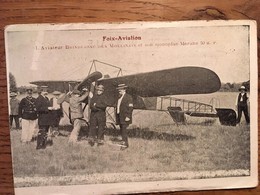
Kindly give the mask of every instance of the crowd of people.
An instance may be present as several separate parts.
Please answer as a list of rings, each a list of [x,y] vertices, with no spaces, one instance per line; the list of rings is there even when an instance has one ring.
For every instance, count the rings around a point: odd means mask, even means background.
[[[94,145],[101,146],[105,144],[104,135],[106,124],[106,108],[111,105],[107,102],[107,98],[104,94],[105,89],[103,85],[96,86],[94,94],[90,93],[87,88],[82,89],[82,92],[77,89],[62,95],[58,90],[53,92],[53,98],[49,99],[47,90],[39,89],[37,98],[33,97],[33,90],[30,88],[27,89],[27,95],[19,101],[16,96],[18,95],[12,91],[10,94],[10,124],[11,128],[14,120],[16,129],[20,129],[20,119],[21,121],[21,143],[28,143],[33,141],[37,141],[36,149],[44,149],[48,146],[52,146],[53,143],[52,138],[53,132],[58,132],[60,120],[63,116],[63,110],[62,106],[63,102],[67,102],[69,105],[69,115],[70,121],[73,125],[73,129],[69,137],[68,143],[74,143],[78,142],[80,130],[85,120],[83,113],[84,112],[82,103],[87,101],[90,109],[89,130],[88,141],[89,145],[94,146]],[[117,144],[123,150],[129,147],[127,132],[128,125],[132,123],[133,101],[132,96],[126,93],[127,86],[124,84],[119,84],[117,88],[119,96],[117,101],[114,104],[116,116],[116,122],[119,126],[122,137],[122,140],[119,140]]]
[[[21,125],[22,129],[21,136],[21,143],[28,143],[32,141],[37,141],[36,149],[44,149],[48,145],[53,145],[50,132],[58,127],[61,118],[63,114],[62,106],[57,104],[57,99],[55,102],[55,97],[61,93],[57,91],[53,91],[54,98],[48,99],[48,92],[41,89],[38,90],[38,97],[36,98],[33,97],[33,92],[31,88],[27,88],[27,96],[20,100],[20,103],[15,94],[13,92],[10,102],[11,105],[12,99],[16,99],[16,106],[18,110],[16,118],[18,118],[18,122],[21,117]],[[12,104],[10,107],[12,112],[13,106],[12,108]],[[12,122],[10,119],[10,124],[12,127]],[[16,128],[20,128],[17,123]]]
[[[69,105],[69,115],[70,121],[73,125],[73,129],[70,135],[69,140],[70,143],[76,143],[78,140],[80,130],[85,120],[83,113],[84,112],[82,103],[87,101],[90,109],[88,143],[92,146],[96,145],[99,146],[104,145],[104,135],[106,124],[106,108],[110,106],[104,93],[105,89],[103,85],[96,86],[94,94],[90,93],[86,87],[81,92],[77,89],[62,95],[60,91],[55,91],[52,93],[54,97],[50,99],[48,97],[48,92],[41,89],[38,92],[38,97],[36,98],[32,97],[33,91],[29,87],[27,90],[27,96],[20,101],[16,98],[17,94],[13,92],[10,93],[10,127],[15,120],[15,128],[20,130],[20,117],[22,126],[21,141],[23,143],[28,143],[32,141],[37,141],[36,149],[44,149],[49,145],[51,146],[53,143],[51,134],[58,131],[60,120],[63,116],[63,110],[62,106],[63,102],[67,102]],[[117,144],[123,149],[129,148],[128,135],[128,126],[132,123],[133,101],[132,96],[126,93],[127,86],[124,84],[119,84],[117,88],[119,97],[115,103],[114,102],[115,112],[116,124],[119,125],[122,138]],[[240,92],[236,98],[237,118],[237,124],[239,124],[243,113],[247,124],[251,123],[250,122],[248,107],[249,98],[245,87],[241,86],[239,90]]]

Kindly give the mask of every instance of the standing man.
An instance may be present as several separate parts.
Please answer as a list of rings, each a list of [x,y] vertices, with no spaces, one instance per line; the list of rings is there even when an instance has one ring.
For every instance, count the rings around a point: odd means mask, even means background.
[[[237,120],[237,124],[240,123],[241,117],[242,117],[242,113],[243,111],[247,124],[251,123],[250,122],[250,120],[248,110],[248,105],[249,99],[246,92],[247,91],[245,87],[246,86],[241,86],[239,89],[240,93],[238,94],[236,103],[238,114]]]
[[[10,108],[9,106],[10,110],[9,112],[10,120],[10,128],[12,128],[13,120],[14,119],[16,127],[16,129],[19,129],[20,128],[19,119],[19,107],[20,101],[16,98],[17,94],[15,92],[11,92],[10,95]]]
[[[106,122],[106,109],[108,105],[107,104],[107,99],[103,92],[104,92],[104,86],[100,84],[96,88],[95,93],[90,102],[90,107],[91,111],[90,118],[90,123],[89,130],[90,128],[89,135],[89,144],[92,146],[94,146],[96,140],[98,146],[104,144],[104,134]]]
[[[36,107],[35,102],[36,104],[36,99],[32,97],[32,90],[33,89],[29,88],[27,90],[27,97],[23,98],[20,103],[19,106],[19,117],[23,118],[22,119],[22,130],[21,139],[22,143],[26,143],[31,142],[35,131],[36,131],[37,127],[37,116]]]
[[[78,136],[84,119],[83,112],[82,103],[88,96],[88,89],[84,88],[83,90],[84,92],[80,97],[80,91],[76,89],[73,90],[73,91],[66,94],[58,99],[57,103],[60,104],[64,102],[65,101],[69,103],[70,115],[73,126],[73,129],[69,138],[69,142],[76,143],[78,140]]]
[[[51,110],[49,98],[47,97],[48,93],[47,91],[39,93],[39,95],[36,100],[36,107],[38,115],[38,120],[39,130],[37,138],[37,144],[36,149],[45,149],[47,145],[47,143],[48,131],[51,124],[52,119],[51,117],[50,110]],[[48,140],[48,144],[51,145],[52,145],[52,140]]]
[[[127,95],[126,90],[127,86],[124,84],[119,84],[117,88],[119,93],[119,98],[117,102],[116,109],[116,124],[120,126],[120,130],[122,137],[122,141],[119,145],[121,146],[121,149],[125,149],[129,147],[127,132],[127,128],[132,122],[133,103],[133,101],[132,97],[128,94]]]
[[[59,130],[58,129],[60,120],[63,116],[63,112],[62,105],[60,104],[58,104],[58,99],[61,94],[62,93],[58,91],[54,91],[52,94],[54,95],[54,97],[50,99],[50,105],[52,108],[51,114],[52,116],[52,121],[53,121],[51,126],[52,130],[52,134],[57,135],[59,134]]]

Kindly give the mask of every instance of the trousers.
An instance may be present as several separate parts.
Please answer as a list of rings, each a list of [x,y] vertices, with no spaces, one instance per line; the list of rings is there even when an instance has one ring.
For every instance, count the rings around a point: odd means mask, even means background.
[[[37,138],[37,144],[36,149],[45,149],[46,147],[47,141],[48,131],[50,126],[48,125],[39,125],[39,130]]]
[[[24,142],[30,142],[32,139],[34,135],[38,128],[37,121],[38,120],[30,120],[22,119],[22,128],[21,141]]]
[[[12,127],[13,121],[14,118],[16,129],[19,129],[20,126],[19,121],[19,116],[17,115],[10,115],[10,127]]]
[[[95,139],[96,137],[99,140],[103,140],[104,138],[104,134],[106,123],[106,115],[105,111],[98,111],[94,112],[91,112],[90,119],[90,124],[89,129],[90,127],[89,136],[90,137]]]
[[[238,106],[238,112],[237,123],[240,123],[242,115],[242,111],[243,112],[247,123],[248,123],[249,125],[250,121],[248,110],[248,106],[247,105],[245,106]]]
[[[73,122],[73,129],[71,133],[69,138],[69,142],[76,142],[78,141],[78,137],[82,124],[82,119],[74,119]]]
[[[120,127],[120,132],[122,137],[122,141],[124,141],[127,147],[128,145],[129,147],[128,140],[128,129],[127,131],[128,124],[123,124],[119,125]]]

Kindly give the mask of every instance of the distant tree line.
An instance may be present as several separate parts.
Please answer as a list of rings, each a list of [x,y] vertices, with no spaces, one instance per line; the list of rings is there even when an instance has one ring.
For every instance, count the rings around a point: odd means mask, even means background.
[[[10,71],[9,74],[9,91],[12,92],[17,92],[18,89],[17,88],[16,80],[14,76]]]
[[[240,87],[243,85],[248,90],[246,91],[250,91],[250,80],[245,82],[239,83],[221,83],[221,87],[219,91],[224,92],[238,92]]]
[[[15,92],[21,94],[26,93],[26,88],[27,90],[28,86],[21,86],[17,87],[17,85],[15,77],[10,71],[9,73],[9,91],[11,92]],[[33,91],[33,92],[37,92],[37,87],[31,87]]]

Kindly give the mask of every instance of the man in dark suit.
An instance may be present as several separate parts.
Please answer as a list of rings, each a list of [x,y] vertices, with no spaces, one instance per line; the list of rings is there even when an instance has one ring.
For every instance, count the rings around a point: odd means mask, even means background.
[[[46,92],[41,92],[37,98],[36,101],[36,109],[38,114],[38,118],[39,132],[37,138],[37,144],[36,149],[45,149],[47,144],[47,141],[48,131],[52,122],[52,117],[50,110],[52,110],[52,106],[51,108],[50,103],[48,96],[47,98],[48,93]],[[49,144],[52,145],[52,140],[48,140]]]
[[[104,94],[104,86],[102,85],[98,85],[96,88],[94,96],[91,98],[90,103],[90,107],[91,111],[90,116],[90,123],[89,130],[90,128],[89,137],[89,144],[92,146],[94,146],[96,140],[98,146],[103,145],[104,143],[104,134],[106,123],[106,109],[108,105],[107,101],[107,97]]]
[[[129,147],[127,131],[127,127],[132,123],[133,102],[132,96],[126,93],[126,88],[128,87],[124,84],[119,84],[117,88],[117,89],[119,93],[119,98],[117,102],[116,109],[116,124],[120,126],[120,130],[122,137],[122,141],[119,145],[121,146],[121,149],[125,149]]]
[[[249,98],[246,92],[247,91],[245,87],[246,86],[241,86],[239,89],[240,93],[238,94],[236,103],[238,114],[237,120],[237,124],[239,124],[242,116],[242,112],[243,112],[247,123],[248,125],[250,122],[250,120],[248,110],[248,106]]]

